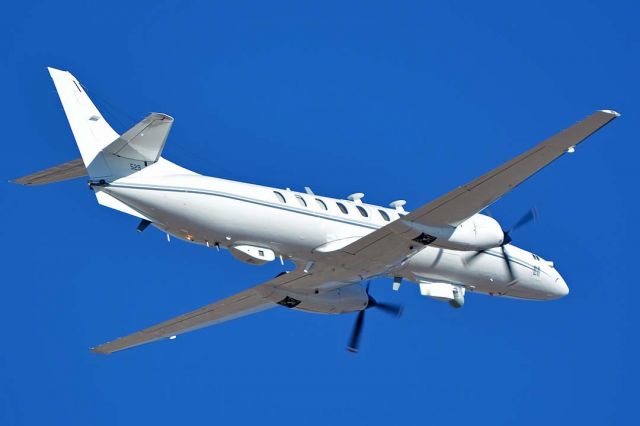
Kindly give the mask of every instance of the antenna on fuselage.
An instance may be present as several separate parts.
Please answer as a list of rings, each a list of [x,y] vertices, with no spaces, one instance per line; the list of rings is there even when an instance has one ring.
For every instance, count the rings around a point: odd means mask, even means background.
[[[404,200],[398,200],[391,202],[389,205],[390,207],[395,208],[398,213],[406,213],[406,211],[403,206],[406,205],[406,201]]]
[[[355,193],[348,196],[347,199],[353,202],[358,205],[361,205],[362,203],[361,199],[363,198],[365,194],[360,192],[359,193]]]

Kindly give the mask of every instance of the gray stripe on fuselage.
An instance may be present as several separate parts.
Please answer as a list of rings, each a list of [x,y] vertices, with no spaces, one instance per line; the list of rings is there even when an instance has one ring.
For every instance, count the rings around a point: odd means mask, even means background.
[[[343,219],[333,216],[299,208],[246,197],[234,194],[217,191],[164,186],[135,184],[110,184],[106,187],[151,190],[174,192],[180,192],[218,196],[237,200],[260,205],[307,215],[332,220],[338,222],[359,226],[371,229],[379,229],[381,226],[359,221]]]
[[[273,208],[307,215],[324,219],[328,219],[336,222],[359,226],[371,229],[378,229],[382,227],[368,223],[359,221],[341,219],[341,218],[326,214],[319,213],[314,211],[270,202],[229,193],[218,191],[177,187],[137,184],[119,184],[109,184],[108,187],[163,191],[172,192],[179,192],[218,196]],[[532,270],[535,267],[519,258],[510,255],[509,259],[513,262]],[[502,253],[486,250],[482,253],[506,260]],[[374,205],[374,209],[379,208]]]

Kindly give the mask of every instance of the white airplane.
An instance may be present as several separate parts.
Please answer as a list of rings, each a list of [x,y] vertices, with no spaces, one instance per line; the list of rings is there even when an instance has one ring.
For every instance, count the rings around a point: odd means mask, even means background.
[[[529,212],[509,231],[504,231],[494,218],[478,213],[567,151],[573,152],[576,145],[618,116],[616,111],[600,110],[484,175],[410,212],[403,210],[404,200],[393,201],[389,208],[363,203],[363,193],[352,194],[345,200],[316,195],[307,187],[304,192],[255,185],[200,175],[170,162],[161,155],[174,118],[154,112],[120,136],[114,131],[94,105],[77,79],[69,72],[48,68],[82,157],[14,181],[26,185],[40,185],[88,175],[88,185],[95,193],[98,203],[139,218],[138,232],[152,224],[167,234],[206,247],[226,249],[239,260],[256,265],[287,258],[296,265],[295,270],[283,273],[259,285],[175,318],[93,348],[96,353],[108,354],[161,339],[172,339],[179,334],[278,306],[309,312],[331,314],[359,312],[348,349],[357,352],[365,309],[373,307],[398,315],[401,309],[398,305],[377,302],[362,283],[375,278],[388,277],[397,291],[403,280],[418,284],[422,295],[449,302],[454,307],[462,307],[467,292],[534,300],[552,300],[568,295],[569,288],[551,262],[511,244],[510,231],[533,219],[534,211]]]

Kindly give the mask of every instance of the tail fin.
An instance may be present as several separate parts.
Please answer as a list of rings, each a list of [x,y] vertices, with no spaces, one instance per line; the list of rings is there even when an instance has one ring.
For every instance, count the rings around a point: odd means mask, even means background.
[[[82,158],[62,164],[13,180],[13,182],[26,185],[40,185],[62,181],[88,175],[93,183],[92,187],[100,204],[141,218],[148,222],[152,220],[110,194],[104,189],[104,184],[133,174],[157,162],[152,174],[157,175],[183,173],[194,174],[160,157],[174,119],[162,113],[152,113],[121,136],[115,132],[100,113],[76,78],[70,72],[48,68],[61,101]]]
[[[118,135],[110,126],[92,102],[76,78],[70,72],[47,68],[53,80],[86,168],[90,178],[111,181],[134,173],[158,161],[174,119],[162,113],[152,113],[122,135]]]
[[[70,73],[52,68],[48,68],[59,96],[84,163],[87,168],[95,159],[101,150],[116,140],[119,136],[106,121],[81,86],[77,79]]]

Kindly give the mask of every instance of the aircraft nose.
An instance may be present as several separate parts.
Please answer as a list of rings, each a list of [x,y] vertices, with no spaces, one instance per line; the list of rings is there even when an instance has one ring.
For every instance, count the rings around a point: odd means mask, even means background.
[[[555,281],[554,290],[554,296],[557,298],[566,297],[569,293],[569,289],[566,283],[562,277],[558,276]]]

